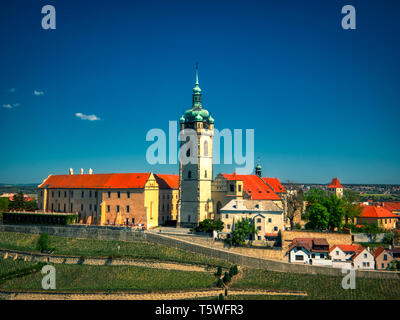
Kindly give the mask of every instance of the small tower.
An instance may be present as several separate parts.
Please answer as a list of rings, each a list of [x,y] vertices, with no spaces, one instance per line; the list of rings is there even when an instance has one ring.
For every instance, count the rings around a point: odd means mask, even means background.
[[[192,91],[192,108],[186,111],[180,118],[180,131],[184,133],[188,129],[195,130],[197,141],[197,163],[183,163],[181,157],[179,165],[179,204],[178,225],[184,227],[190,227],[195,226],[202,220],[213,217],[213,208],[211,194],[211,184],[213,176],[213,146],[214,120],[207,110],[203,109],[201,100],[202,96],[198,78],[198,67],[196,63],[196,76],[195,85]],[[195,150],[188,149],[186,155],[190,154],[194,155]],[[181,147],[187,142],[181,141]]]
[[[255,168],[255,174],[260,177],[262,177],[262,168],[260,164],[260,163],[259,159]]]
[[[329,186],[328,187],[329,192],[335,193],[338,198],[342,198],[343,196],[343,187],[340,182],[338,178],[333,178]]]

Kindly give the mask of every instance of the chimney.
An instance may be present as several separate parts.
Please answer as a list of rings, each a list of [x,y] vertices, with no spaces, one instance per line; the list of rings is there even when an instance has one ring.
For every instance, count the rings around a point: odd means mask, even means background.
[[[80,170],[80,174],[83,175],[84,173],[84,171],[82,167]]]
[[[370,247],[368,245],[367,250],[369,253],[370,251]]]
[[[90,175],[93,174],[93,169],[91,167],[88,171],[88,172]]]
[[[69,175],[73,175],[73,169],[71,168],[69,168]]]

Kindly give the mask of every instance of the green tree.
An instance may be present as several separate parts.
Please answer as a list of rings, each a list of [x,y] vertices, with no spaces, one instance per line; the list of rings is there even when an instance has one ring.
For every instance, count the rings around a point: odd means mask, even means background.
[[[296,213],[297,212],[302,213],[304,199],[304,195],[302,190],[300,189],[294,189],[294,187],[293,186],[289,186],[287,191],[286,198],[286,204],[287,208],[286,213],[286,217],[289,221],[292,230],[294,227],[294,221],[293,223]]]
[[[256,230],[254,225],[248,218],[244,218],[236,223],[234,230],[230,233],[231,237],[225,240],[227,244],[236,246],[245,244],[245,241],[251,236],[249,235],[257,234],[257,230]]]
[[[218,266],[216,275],[219,277],[222,275],[222,267],[220,266]]]
[[[311,206],[316,203],[324,204],[325,200],[327,195],[325,191],[320,189],[315,188],[311,188],[311,189],[304,193],[304,198],[307,202],[307,209],[310,205]]]
[[[37,201],[34,199],[30,201],[25,201],[24,203],[24,207],[25,211],[36,211],[38,208]]]
[[[9,204],[9,209],[11,210],[22,211],[24,208],[25,201],[24,200],[24,195],[22,192],[18,192],[12,199]]]
[[[0,211],[3,212],[8,211],[9,206],[9,202],[10,202],[8,198],[6,197],[1,197],[0,200]]]
[[[50,246],[49,235],[46,233],[41,233],[38,239],[37,245],[37,249],[41,251],[49,251],[51,250]]]
[[[224,223],[220,220],[216,220],[206,219],[202,221],[201,221],[197,227],[196,226],[195,231],[200,232],[204,232],[211,233],[215,230],[216,231],[221,231],[224,227]]]
[[[345,221],[346,225],[349,221],[349,220],[353,221],[356,217],[360,216],[362,209],[358,202],[360,201],[360,195],[354,191],[350,189],[345,189],[343,198],[344,204],[344,213]]]
[[[319,203],[314,203],[308,210],[308,218],[309,222],[308,226],[313,229],[315,229],[326,230],[328,226],[329,220],[329,215],[328,211],[326,207]]]
[[[328,228],[332,231],[336,228],[339,230],[341,229],[344,215],[344,202],[334,194],[332,194],[326,198],[325,202],[325,206],[329,214]]]

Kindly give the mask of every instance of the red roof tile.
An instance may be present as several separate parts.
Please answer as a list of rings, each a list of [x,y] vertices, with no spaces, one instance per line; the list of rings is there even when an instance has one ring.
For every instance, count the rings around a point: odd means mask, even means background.
[[[179,189],[179,175],[165,174],[155,174],[155,177],[160,189]]]
[[[329,249],[331,253],[336,247],[339,247],[342,251],[347,252],[360,252],[364,250],[364,249],[361,245],[357,244],[353,245],[335,245]]]
[[[372,254],[373,254],[376,259],[380,254],[384,252],[386,250],[382,247],[379,247],[375,249]]]
[[[278,178],[273,178],[263,177],[264,182],[268,184],[273,190],[274,192],[278,192],[278,193],[282,192],[286,192],[286,191],[281,183]]]
[[[282,200],[259,176],[255,175],[238,175],[235,173],[231,174],[222,174],[224,178],[230,181],[235,180],[239,181],[243,181],[243,187],[247,194],[254,200]]]
[[[367,206],[363,205],[363,209],[361,213],[360,217],[373,218],[399,218],[399,216],[384,208],[385,207],[368,205]]]
[[[343,187],[339,181],[339,179],[337,178],[333,178],[329,186],[327,187],[330,188],[343,188]]]
[[[384,202],[383,207],[391,211],[400,211],[400,202]]]
[[[111,174],[87,174],[79,175],[81,174],[71,175],[50,175],[43,183],[38,186],[40,188],[83,188],[104,189],[115,188],[113,189],[136,188],[143,188],[151,173],[113,173]]]

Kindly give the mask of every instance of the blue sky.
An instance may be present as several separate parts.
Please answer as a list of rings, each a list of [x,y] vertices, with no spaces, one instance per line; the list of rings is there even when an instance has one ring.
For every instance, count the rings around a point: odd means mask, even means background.
[[[218,129],[255,129],[255,157],[261,159],[263,175],[300,182],[329,182],[335,175],[344,183],[400,183],[399,113],[400,97],[400,3],[396,1],[312,1],[308,0],[240,1],[60,1],[20,1],[3,0],[0,4],[0,138],[2,142],[0,162],[0,183],[39,183],[50,174],[64,174],[71,166],[75,170],[93,168],[95,172],[139,172],[178,173],[177,165],[149,166],[144,156],[150,143],[145,141],[146,132],[153,128],[168,129],[168,120],[178,120],[183,111],[191,107],[191,92],[194,82],[194,63],[199,61],[200,85],[203,91],[203,106],[211,112]],[[357,30],[341,29],[341,7],[350,3],[356,7]],[[56,30],[42,30],[41,25],[41,7],[50,3],[56,7]],[[76,113],[99,116],[99,121],[81,120]],[[233,166],[215,166],[214,172],[233,172]]]

